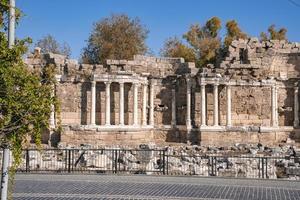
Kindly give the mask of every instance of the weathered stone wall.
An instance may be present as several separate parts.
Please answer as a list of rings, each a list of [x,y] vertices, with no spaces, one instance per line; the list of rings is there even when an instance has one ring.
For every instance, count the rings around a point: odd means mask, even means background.
[[[258,79],[262,80],[268,77],[277,77],[281,79],[295,78],[299,78],[300,64],[299,60],[300,56],[300,43],[289,43],[285,41],[281,41],[275,40],[260,42],[257,38],[252,38],[248,40],[241,40],[233,41],[228,50],[228,55],[225,59],[220,62],[220,66],[214,70],[218,73],[231,75],[230,76],[235,79]]]
[[[137,132],[133,131],[122,132],[106,131],[102,131],[100,132],[95,130],[91,130],[65,129],[63,134],[61,136],[62,145],[70,145],[79,146],[83,144],[90,144],[94,146],[109,145],[126,145],[130,146],[131,145],[135,146],[140,144],[143,143],[148,143],[153,141],[153,134],[150,132],[141,130]]]
[[[285,132],[265,132],[263,133],[247,131],[228,131],[220,133],[221,132],[205,132],[203,131],[198,135],[199,139],[200,142],[201,140],[201,145],[224,146],[228,146],[236,144],[259,144],[257,143],[263,144],[267,146],[275,146],[279,144],[280,143],[285,143],[290,134],[291,133]]]
[[[279,88],[278,103],[279,121],[279,126],[293,126],[294,112],[294,98],[293,100],[294,93],[294,89],[292,88],[281,88],[280,90]]]
[[[86,107],[82,107],[82,103],[81,92],[81,88],[86,84],[76,83],[78,84],[70,83],[66,83],[62,84],[58,83],[56,86],[56,94],[58,97],[60,102],[61,112],[61,116],[62,124],[67,124],[74,125],[81,124],[82,120],[86,120],[87,119],[82,119],[83,115],[82,111],[86,112]]]
[[[82,83],[58,83],[56,87],[56,94],[60,100],[61,108],[61,117],[63,125],[79,125],[77,124],[85,125],[89,124],[90,120],[91,96],[90,86],[92,84],[88,82],[84,82]],[[96,88],[96,124],[101,125],[105,125],[105,87],[104,83],[97,83]],[[115,125],[119,124],[119,85],[114,82],[111,86],[111,94],[110,92],[111,100],[111,124]],[[124,89],[125,97],[125,124],[132,124],[133,112],[133,104],[129,102],[133,102],[133,93],[132,84],[125,84],[125,91]],[[141,124],[142,109],[142,86],[139,89],[138,109],[139,107],[139,120]],[[157,118],[157,124],[160,124],[162,121],[162,116]],[[156,105],[160,105],[160,98],[157,98]],[[159,116],[160,111],[157,111],[157,112]]]
[[[271,100],[271,89],[268,87],[253,87],[241,86],[232,87],[232,119],[233,125],[237,126],[250,125],[254,125],[259,126],[261,125],[266,126],[270,126],[271,103],[270,98]],[[226,109],[225,104],[223,108],[226,114]]]
[[[206,112],[207,116],[206,114],[207,118],[206,116],[207,121],[207,125],[212,126],[213,126],[213,115],[214,111],[213,110],[214,104],[213,87],[214,86],[209,85],[207,86],[206,87],[206,102],[207,114]]]
[[[61,135],[61,141],[68,143],[109,143],[118,142],[133,143],[152,141],[159,143],[170,142],[186,142],[192,138],[192,143],[203,144],[231,144],[237,142],[262,142],[268,144],[273,144],[285,141],[299,128],[299,124],[295,123],[295,90],[298,86],[300,75],[300,47],[298,43],[290,43],[283,41],[272,41],[261,42],[254,38],[234,41],[228,49],[226,57],[221,59],[217,66],[209,65],[198,70],[193,63],[187,63],[181,58],[159,58],[143,56],[135,56],[133,60],[109,60],[103,65],[96,65],[80,64],[74,60],[67,59],[63,56],[52,54],[42,54],[35,52],[25,60],[30,69],[39,70],[49,64],[55,65],[58,79],[55,93],[61,101],[61,119],[65,130]],[[91,104],[92,99],[91,88],[94,75],[108,75],[112,78],[110,88],[110,121],[112,126],[117,126],[121,123],[119,117],[120,107],[119,103],[120,86],[118,82],[113,82],[114,78],[125,75],[134,78],[142,78],[148,83],[146,112],[147,116],[147,124],[149,127],[150,104],[150,81],[154,88],[154,126],[150,126],[147,130],[142,128],[133,130],[119,129],[107,131],[100,128],[105,126],[106,104],[105,83],[100,81],[96,83],[96,110],[95,115],[96,129],[92,130],[89,126],[91,122]],[[124,119],[125,125],[133,125],[134,101],[134,88],[133,83],[125,83],[124,92]],[[206,129],[202,127],[201,86],[201,80],[206,81],[205,92]],[[138,124],[142,125],[143,87],[141,84],[138,88]],[[231,126],[227,126],[227,86],[231,84]],[[191,128],[187,124],[187,92],[189,83],[191,87]],[[218,125],[214,124],[214,87],[217,83],[218,87]],[[176,114],[176,126],[172,126],[172,88],[175,88]],[[272,122],[272,98],[275,98],[278,126]],[[272,86],[276,91],[276,97],[272,96]]]
[[[186,83],[183,79],[179,79],[178,81],[177,79],[176,96],[176,121],[177,125],[185,125],[186,123],[186,92],[187,88]]]
[[[172,96],[171,87],[170,85],[163,82],[164,81],[159,81],[159,82],[154,88],[154,122],[157,126],[166,125],[170,125],[171,123],[171,110],[172,104],[171,106]]]

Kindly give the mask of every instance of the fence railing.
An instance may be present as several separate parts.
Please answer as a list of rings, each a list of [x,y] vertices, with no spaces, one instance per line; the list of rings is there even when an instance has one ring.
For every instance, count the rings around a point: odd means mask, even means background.
[[[243,156],[213,155],[175,156],[167,155],[167,174],[172,175],[185,175],[208,176],[230,177],[253,178],[263,178],[270,179],[300,177],[300,158],[296,157],[282,157],[250,156]]]
[[[20,172],[57,172],[74,173],[78,172],[101,173],[123,173],[121,172],[136,173],[165,173],[163,167],[152,165],[154,161],[165,159],[165,150],[141,150],[119,149],[50,149],[39,151],[32,149],[23,151],[23,161],[17,171]]]
[[[21,164],[17,170],[20,173],[44,172],[63,173],[116,173],[139,174],[183,175],[206,176],[233,177],[274,179],[279,178],[300,178],[300,157],[272,157],[244,155],[235,156],[231,155],[198,155],[200,154],[190,155],[185,154],[179,155],[170,155],[167,150],[139,149],[140,150],[130,149],[47,149],[39,151],[35,149],[27,149],[23,151]]]

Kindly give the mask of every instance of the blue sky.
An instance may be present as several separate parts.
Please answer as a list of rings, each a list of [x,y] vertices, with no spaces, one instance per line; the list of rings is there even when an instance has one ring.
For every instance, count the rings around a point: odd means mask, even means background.
[[[274,24],[278,27],[285,26],[288,30],[288,37],[290,41],[300,41],[300,0],[198,0],[84,0],[17,0],[17,6],[21,8],[25,15],[17,28],[17,37],[24,37],[30,36],[35,41],[48,34],[52,35],[60,42],[66,41],[71,46],[73,58],[79,58],[82,48],[86,45],[86,41],[93,27],[93,23],[113,13],[125,13],[132,17],[139,17],[141,21],[150,31],[147,41],[148,45],[155,55],[158,55],[165,39],[171,36],[180,36],[188,30],[189,26],[193,23],[198,23],[203,24],[205,21],[213,16],[217,16],[221,18],[224,25],[227,20],[234,19],[238,21],[242,30],[252,36],[258,36],[261,31],[265,31],[270,24]],[[224,30],[220,34],[225,35]]]

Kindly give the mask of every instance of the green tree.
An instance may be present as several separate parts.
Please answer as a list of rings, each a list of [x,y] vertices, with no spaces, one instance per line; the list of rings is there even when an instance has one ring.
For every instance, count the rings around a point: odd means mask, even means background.
[[[261,31],[260,37],[262,41],[271,40],[286,40],[287,42],[287,35],[286,37],[287,29],[285,28],[281,28],[277,30],[276,29],[274,24],[272,25],[268,28],[268,33],[262,32]]]
[[[203,66],[209,63],[213,63],[216,59],[217,54],[221,46],[221,40],[219,36],[219,32],[221,28],[221,20],[217,17],[213,17],[206,22],[205,26],[201,27],[199,24],[195,24],[191,26],[188,32],[183,36],[194,49],[197,54],[198,59],[197,61],[197,65],[198,67]]]
[[[0,138],[1,144],[5,143],[11,145],[14,159],[14,168],[20,163],[22,146],[28,137],[32,137],[36,144],[40,144],[42,132],[49,127],[48,123],[51,111],[51,105],[57,105],[57,99],[51,95],[53,89],[54,79],[54,69],[52,66],[48,66],[38,73],[29,70],[29,69],[24,63],[22,58],[27,50],[27,44],[32,41],[29,38],[22,40],[17,39],[13,48],[9,49],[8,44],[7,35],[5,31],[7,26],[7,21],[9,5],[8,0],[0,0],[1,7],[0,40]]]
[[[124,14],[119,15],[112,15],[100,21],[95,24],[91,34],[87,42],[87,47],[83,48],[82,59],[82,63],[89,63],[93,64],[98,63],[104,63],[105,59],[132,59],[135,54],[145,54],[149,48],[146,45],[145,41],[148,35],[148,31],[140,22],[139,18],[132,19]]]
[[[186,45],[176,37],[174,37],[166,40],[163,47],[160,52],[161,56],[168,57],[181,57],[185,59],[185,61],[190,62],[194,62],[196,61],[196,57],[194,49],[191,48]]]
[[[44,38],[39,39],[35,45],[36,47],[40,47],[42,53],[52,53],[64,55],[68,57],[70,57],[71,53],[71,50],[69,45],[67,44],[69,43],[64,42],[61,44],[58,42],[57,41],[52,35],[49,34],[43,37]]]
[[[243,39],[247,39],[249,37],[245,33],[241,31],[240,27],[239,27],[237,22],[235,20],[231,20],[226,23],[226,27],[227,33],[225,38],[224,41],[225,46],[227,47],[231,44],[233,40]]]

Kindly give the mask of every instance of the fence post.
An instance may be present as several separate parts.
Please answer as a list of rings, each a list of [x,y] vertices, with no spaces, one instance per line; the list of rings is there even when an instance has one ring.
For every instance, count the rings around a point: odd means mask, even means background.
[[[163,151],[163,175],[165,175],[165,165],[166,167],[165,157],[166,153],[165,155],[165,148]]]
[[[114,156],[114,151],[115,150],[111,149],[111,169],[112,173],[115,173],[114,163],[114,159],[115,155]]]
[[[26,149],[25,154],[25,171],[28,172],[29,172],[29,151],[30,150]]]
[[[226,165],[226,169],[229,169],[229,160],[227,156],[226,160],[227,158]]]
[[[214,157],[214,176],[217,176],[217,157]]]
[[[68,150],[64,149],[64,153],[63,153],[65,165],[65,172],[67,169],[68,163],[67,165],[68,161],[68,157],[67,159],[68,156],[67,151]]]
[[[258,172],[259,174],[258,175],[260,179],[261,177],[260,164],[261,160],[260,162],[260,158],[258,158]]]
[[[29,172],[29,162],[30,160],[29,155],[29,151],[30,150],[26,149],[26,155],[25,153],[26,159],[26,172]]]
[[[213,156],[209,156],[209,163],[211,167],[210,177],[211,176],[215,176],[215,164],[214,160],[215,162],[215,157]]]
[[[118,169],[117,170],[118,166],[117,167],[118,159],[118,150],[117,149],[113,151],[115,151],[114,155],[115,154],[114,162],[115,164],[115,168],[114,166],[115,169],[115,173],[117,173]]]
[[[262,164],[262,178],[264,178],[264,158],[261,158]]]
[[[72,154],[71,152],[71,159],[70,157],[71,161],[71,171],[73,172],[74,171],[74,167],[76,167],[74,164],[74,160],[75,156],[74,153],[75,155],[75,150],[73,149],[71,150]],[[75,170],[76,170],[76,169],[75,168]]]
[[[69,148],[68,153],[68,173],[71,173],[71,151]]]
[[[169,162],[169,156],[170,155],[166,154],[166,159],[167,157],[166,162],[166,166],[167,172],[166,172],[168,176],[169,174],[169,164],[168,166]]]
[[[268,173],[268,159],[266,156],[265,161],[265,173],[267,180],[269,178]]]

